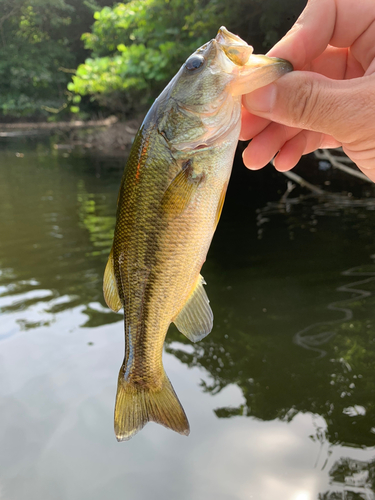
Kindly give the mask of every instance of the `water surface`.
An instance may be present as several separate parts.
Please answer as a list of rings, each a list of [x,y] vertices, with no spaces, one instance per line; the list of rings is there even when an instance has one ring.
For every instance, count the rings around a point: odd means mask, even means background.
[[[113,433],[113,411],[117,377],[124,350],[122,316],[108,311],[102,297],[102,276],[111,242],[122,161],[51,149],[48,140],[1,139],[0,150],[0,499],[13,500],[66,500],[139,499],[292,500],[375,499],[375,326],[374,322],[375,290],[375,192],[372,186],[340,177],[329,169],[319,173],[317,165],[305,164],[299,170],[337,195],[316,199],[297,189],[282,199],[288,181],[270,168],[254,174],[236,165],[219,227],[202,272],[208,284],[206,289],[215,315],[214,329],[208,337],[194,346],[172,326],[167,338],[164,360],[165,368],[190,420],[191,434],[187,439],[151,422],[129,442],[117,443]]]

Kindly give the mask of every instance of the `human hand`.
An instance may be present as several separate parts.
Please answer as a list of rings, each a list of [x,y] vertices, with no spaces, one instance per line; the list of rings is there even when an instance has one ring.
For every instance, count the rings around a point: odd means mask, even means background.
[[[302,156],[319,148],[332,148],[342,146],[345,152],[371,180],[375,180],[375,0],[309,0],[305,10],[287,35],[271,49],[268,55],[289,60],[297,71],[285,75],[275,82],[244,96],[243,101],[241,140],[253,139],[243,153],[243,159],[246,166],[255,170],[263,167],[277,154],[274,163],[277,170],[285,171],[294,167]]]

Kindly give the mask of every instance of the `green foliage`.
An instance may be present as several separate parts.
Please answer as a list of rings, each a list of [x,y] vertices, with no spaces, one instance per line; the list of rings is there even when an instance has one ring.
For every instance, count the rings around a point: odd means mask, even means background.
[[[92,57],[78,67],[77,73],[68,87],[70,91],[83,95],[91,95],[112,107],[126,111],[133,107],[131,103],[145,103],[159,92],[169,78],[174,74],[181,63],[195,48],[215,33],[218,23],[216,18],[212,19],[209,26],[204,27],[203,35],[190,19],[192,9],[199,9],[200,1],[162,0],[135,0],[126,4],[118,4],[112,8],[106,7],[96,14],[92,32],[82,35],[86,48],[92,51]],[[200,27],[203,21],[199,20]]]
[[[43,6],[38,2],[28,2],[21,0],[14,2],[7,0],[1,0],[0,5],[4,16],[0,19],[1,27],[0,90],[0,109],[4,115],[20,116],[33,114],[43,103],[50,106],[57,105],[58,91],[46,98],[46,91],[54,84],[63,91],[66,76],[62,73],[57,73],[56,65],[61,64],[65,65],[74,63],[74,59],[67,52],[64,41],[52,39],[52,32],[60,23],[69,24],[70,20],[68,13],[70,9],[63,1],[47,0]]]
[[[234,0],[229,3],[225,0],[134,0],[127,3],[116,4],[113,8],[105,7],[94,15],[95,21],[91,33],[86,33],[82,36],[86,49],[91,50],[91,57],[78,67],[77,72],[67,89],[82,96],[88,95],[114,110],[131,111],[143,104],[149,103],[160,91],[166,83],[176,72],[185,59],[200,45],[215,36],[218,29],[223,24],[250,42],[261,47],[265,43],[274,43],[293,22],[296,16],[290,12],[300,13],[305,3],[303,0],[291,0],[287,5],[276,0],[250,0],[245,3],[241,0]],[[254,25],[258,28],[253,33],[249,33],[248,29]]]
[[[47,110],[66,108],[67,93],[66,86],[70,78],[67,68],[74,68],[84,59],[85,55],[80,37],[83,30],[88,28],[92,22],[93,10],[81,0],[0,0],[0,120],[21,117],[38,117],[49,114]]]

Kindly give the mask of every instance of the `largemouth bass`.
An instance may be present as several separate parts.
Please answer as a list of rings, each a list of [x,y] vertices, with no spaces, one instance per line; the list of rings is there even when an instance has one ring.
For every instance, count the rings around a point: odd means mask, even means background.
[[[222,210],[240,130],[241,95],[270,83],[293,68],[287,61],[252,54],[253,48],[222,26],[215,38],[198,49],[188,59],[151,107],[136,136],[122,179],[118,201],[117,216],[113,245],[104,274],[104,294],[107,305],[114,311],[124,309],[125,333],[125,358],[119,374],[115,411],[115,433],[119,441],[129,439],[149,421],[154,421],[185,435],[189,434],[188,420],[162,365],[162,353],[165,336],[171,322],[193,342],[199,341],[211,331],[213,324],[213,315],[200,273]]]

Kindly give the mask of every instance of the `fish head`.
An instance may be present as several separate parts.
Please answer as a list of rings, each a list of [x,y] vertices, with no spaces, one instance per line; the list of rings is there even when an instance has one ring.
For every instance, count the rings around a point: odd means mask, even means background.
[[[293,69],[290,63],[282,59],[253,54],[253,47],[249,45],[239,37],[228,31],[225,27],[221,27],[216,37],[197,49],[187,60],[165,90],[163,102],[169,101],[169,106],[174,107],[174,111],[166,113],[164,122],[169,120],[169,140],[179,149],[185,149],[199,142],[206,144],[212,143],[233,127],[234,123],[238,125],[241,111],[241,95],[266,85]]]
[[[286,73],[293,70],[292,64],[283,59],[273,58],[262,55],[254,55],[252,46],[248,44],[238,36],[228,31],[225,27],[221,27],[216,37],[196,50],[186,61],[180,71],[173,93],[177,97],[182,97],[186,101],[190,101],[194,105],[205,104],[216,100],[224,92],[234,95],[245,94],[270,83]]]

